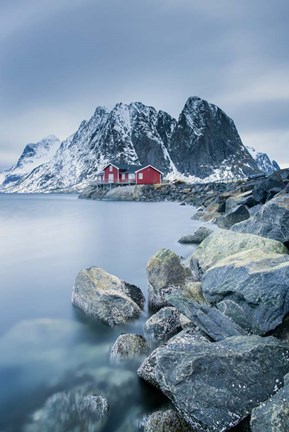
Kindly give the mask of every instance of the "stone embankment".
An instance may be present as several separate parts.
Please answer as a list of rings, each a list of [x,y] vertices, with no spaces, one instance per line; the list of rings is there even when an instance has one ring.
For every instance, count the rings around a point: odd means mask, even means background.
[[[157,388],[170,400],[171,405],[148,415],[138,414],[138,430],[145,432],[223,432],[229,430],[241,432],[284,432],[289,430],[289,234],[289,170],[284,170],[265,179],[256,179],[233,185],[167,185],[145,187],[138,196],[138,200],[177,200],[201,206],[194,217],[204,220],[215,221],[220,228],[212,232],[202,229],[196,233],[189,233],[184,242],[200,242],[196,251],[185,262],[170,250],[162,249],[150,258],[147,266],[148,302],[154,313],[145,323],[142,334],[122,334],[112,346],[109,358],[112,364],[122,364],[123,368],[132,361],[137,364],[139,377],[150,385],[153,393]],[[72,298],[73,304],[82,310],[89,318],[110,325],[122,325],[129,320],[138,318],[144,305],[144,297],[139,288],[121,280],[96,267],[79,272],[75,282]],[[74,404],[77,396],[79,412],[77,422],[101,431],[106,420],[107,406],[114,406],[112,394],[95,396],[90,390],[76,389],[69,394],[61,394],[47,402],[42,411],[42,424],[46,425],[46,412],[55,412],[55,404],[61,403],[62,416],[69,418],[71,408],[67,400]],[[67,420],[64,427],[56,430],[66,432]]]

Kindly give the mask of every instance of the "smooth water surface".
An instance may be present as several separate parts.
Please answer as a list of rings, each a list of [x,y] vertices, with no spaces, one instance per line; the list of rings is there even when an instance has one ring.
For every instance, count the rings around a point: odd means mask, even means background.
[[[128,402],[113,412],[114,418],[104,430],[115,431],[120,423],[135,412],[148,409],[145,392],[140,386],[135,373],[110,366],[108,359],[109,348],[120,333],[129,331],[141,333],[147,314],[146,310],[140,319],[120,328],[111,329],[99,324],[94,326],[84,320],[82,315],[73,308],[70,300],[74,278],[80,269],[96,265],[128,282],[138,285],[146,295],[147,287],[145,266],[150,256],[163,247],[171,249],[180,255],[187,256],[192,252],[193,246],[181,246],[176,240],[181,236],[195,231],[200,223],[191,220],[194,208],[173,203],[144,203],[93,201],[79,200],[75,195],[0,195],[0,201],[0,381],[0,432],[28,431],[24,425],[32,421],[32,413],[43,405],[47,397],[57,391],[71,388],[74,381],[80,383],[83,375],[92,375],[100,387],[108,382],[115,395],[127,386],[136,392],[132,395],[118,395]]]

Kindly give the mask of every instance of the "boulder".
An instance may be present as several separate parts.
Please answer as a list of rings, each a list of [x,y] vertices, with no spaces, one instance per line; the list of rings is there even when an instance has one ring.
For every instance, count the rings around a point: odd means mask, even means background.
[[[121,334],[117,339],[110,351],[110,359],[112,363],[118,363],[123,360],[129,360],[141,357],[149,352],[149,347],[147,343],[144,338],[140,335],[134,334]]]
[[[230,212],[220,216],[217,218],[216,223],[217,224],[219,228],[225,228],[229,229],[230,228],[235,224],[239,222],[243,221],[249,218],[250,214],[246,206],[244,205],[240,205],[236,207]]]
[[[241,336],[228,338],[219,342],[212,343],[192,337],[188,334],[184,338],[181,332],[167,343],[154,350],[137,371],[139,376],[160,389],[173,403],[184,420],[197,432],[218,432],[227,430],[236,425],[251,412],[251,410],[269,398],[283,382],[283,376],[289,371],[289,359],[288,346],[272,337],[263,338],[259,336]]]
[[[255,216],[252,217],[246,221],[241,222],[233,227],[233,231],[247,233],[253,233],[261,236],[279,241],[289,245],[289,194],[285,194],[283,195],[279,195],[266,203]]]
[[[231,319],[216,308],[204,303],[197,303],[192,300],[190,300],[179,294],[176,294],[169,297],[170,302],[184,315],[207,335],[215,341],[219,341],[231,336],[247,335],[247,332],[239,326]]]
[[[101,321],[110,326],[122,324],[133,318],[137,318],[141,313],[144,303],[144,297],[142,291],[137,287],[121,280],[117,277],[106,272],[102,269],[97,267],[93,267],[80,271],[75,280],[72,296],[72,303],[79,308],[88,316],[93,319]]]
[[[191,272],[181,264],[180,259],[175,253],[167,249],[161,249],[157,254],[150,258],[147,267],[147,274],[149,286],[148,289],[148,298],[149,306],[155,309],[160,309],[161,307],[168,306],[169,304],[166,299],[166,295],[170,293],[175,289],[180,287],[185,284],[186,279]]]
[[[147,320],[144,326],[144,333],[146,338],[151,346],[154,347],[169,340],[173,336],[179,332],[182,328],[180,320],[180,313],[176,308],[172,307],[165,307],[161,309]]]
[[[229,197],[226,201],[225,208],[225,212],[228,213],[232,212],[234,209],[240,205],[244,205],[248,207],[251,207],[257,204],[251,193],[251,189],[250,191],[246,191],[236,196]]]
[[[215,306],[222,312],[231,318],[241,327],[250,332],[261,335],[265,334],[279,325],[285,316],[289,311],[289,255],[283,254],[266,253],[260,249],[254,249],[241,252],[220,261],[205,273],[202,282],[202,288],[204,299]]]
[[[140,423],[138,429],[141,432],[193,432],[190,426],[182,419],[180,417],[176,411],[172,409],[162,411],[157,411],[143,418]]]
[[[57,393],[48,398],[43,408],[34,414],[34,423],[30,424],[29,431],[34,432],[42,431],[49,432],[64,432],[71,431],[75,432],[90,431],[101,431],[106,421],[109,406],[106,399],[98,395],[90,394],[86,395],[76,391],[70,391]]]
[[[276,394],[256,408],[253,409],[251,416],[250,426],[252,432],[288,432],[289,428],[289,377],[287,374],[284,379],[284,387],[279,390]]]
[[[203,226],[201,226],[194,234],[181,237],[178,241],[180,243],[186,244],[189,243],[200,243],[213,232],[212,230],[207,228]]]
[[[287,250],[282,243],[268,239],[265,239],[259,236],[252,234],[237,233],[230,231],[221,229],[214,232],[201,243],[196,251],[191,257],[190,263],[191,267],[194,272],[205,271],[214,265],[219,261],[229,256],[245,250],[257,248],[268,252],[285,254]]]

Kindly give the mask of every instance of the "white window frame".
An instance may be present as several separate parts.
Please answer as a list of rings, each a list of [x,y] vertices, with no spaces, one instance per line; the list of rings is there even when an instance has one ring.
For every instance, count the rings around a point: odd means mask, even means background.
[[[139,180],[143,180],[143,173],[138,173],[138,178]]]
[[[109,172],[112,172],[113,170],[113,166],[111,164],[109,167]]]
[[[125,180],[126,176],[125,172],[124,174],[123,172],[121,175],[122,180]]]

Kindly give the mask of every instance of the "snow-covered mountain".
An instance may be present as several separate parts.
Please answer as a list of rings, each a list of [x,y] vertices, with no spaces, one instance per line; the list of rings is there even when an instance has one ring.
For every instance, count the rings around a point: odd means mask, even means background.
[[[253,148],[248,146],[246,147],[257,164],[259,169],[266,174],[271,174],[275,171],[280,169],[280,168],[277,162],[273,160],[271,161],[267,154],[266,153],[258,152]]]
[[[13,188],[16,184],[20,182],[36,168],[41,165],[51,160],[55,154],[60,145],[60,141],[55,135],[50,135],[36,143],[27,144],[24,149],[17,163],[8,170],[0,172],[0,189],[7,189]]]
[[[192,181],[208,181],[232,177],[243,177],[259,172],[258,166],[248,151],[243,145],[233,121],[218,107],[197,97],[190,97],[177,121],[164,111],[158,111],[139,102],[128,104],[119,103],[111,110],[99,106],[89,121],[83,121],[76,133],[61,143],[53,157],[42,164],[33,165],[31,172],[13,182],[10,187],[5,183],[5,191],[22,192],[80,191],[88,184],[94,181],[98,172],[109,162],[143,165],[153,164],[170,178],[187,178]],[[21,157],[16,166],[6,172],[6,176],[13,175],[13,171],[20,162]]]

